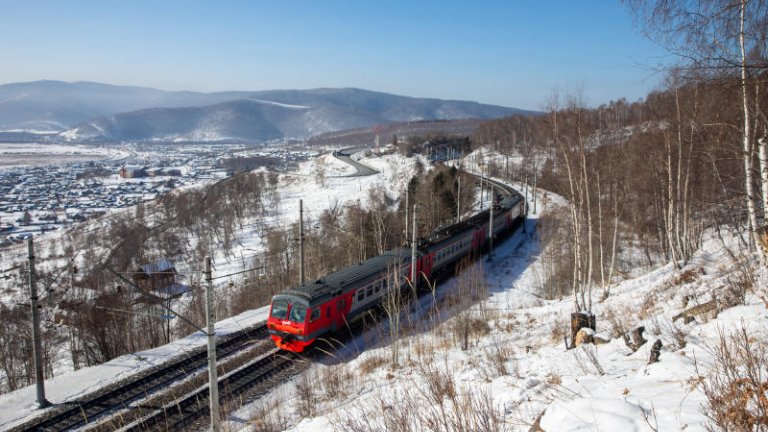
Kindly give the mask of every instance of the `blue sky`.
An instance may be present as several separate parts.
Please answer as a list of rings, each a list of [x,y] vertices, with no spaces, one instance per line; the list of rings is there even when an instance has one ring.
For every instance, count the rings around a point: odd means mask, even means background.
[[[222,1],[173,0],[153,1],[0,1],[1,56],[0,83],[49,79],[138,85],[173,90],[215,91],[224,90],[301,89],[321,87],[356,87],[411,96],[469,100],[539,110],[554,89],[580,88],[590,106],[621,97],[633,100],[644,96],[662,80],[655,67],[668,61],[665,51],[644,39],[619,1],[598,0],[576,1],[525,0],[451,1],[278,0]]]

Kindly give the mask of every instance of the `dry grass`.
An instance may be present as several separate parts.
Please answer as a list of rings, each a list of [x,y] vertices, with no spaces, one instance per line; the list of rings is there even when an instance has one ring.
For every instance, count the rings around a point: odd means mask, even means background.
[[[266,401],[259,401],[253,404],[249,414],[250,421],[248,425],[250,429],[255,432],[276,432],[285,430],[288,426],[288,420],[281,405],[285,402],[277,398]]]
[[[550,337],[552,341],[558,343],[564,340],[564,339],[569,333],[569,329],[565,323],[554,322],[550,327]]]
[[[676,351],[685,347],[687,343],[686,338],[687,334],[684,328],[679,326],[673,321],[666,321],[661,324],[661,333],[670,348],[671,351]]]
[[[411,432],[421,431],[470,432],[495,432],[507,430],[503,414],[495,404],[490,393],[473,388],[457,388],[452,378],[452,373],[445,364],[444,369],[433,365],[423,366],[419,372],[420,378],[406,391],[381,392],[376,405],[357,405],[336,416],[332,421],[335,430],[343,432]]]
[[[519,366],[514,357],[514,350],[510,344],[501,340],[500,338],[493,338],[491,344],[483,350],[483,357],[490,366],[481,368],[481,372],[485,373],[485,378],[488,382],[497,377],[510,374],[510,367],[512,372],[516,377],[520,377]]]
[[[702,409],[711,422],[707,426],[708,431],[759,432],[768,432],[768,341],[748,334],[747,328],[743,326],[740,330],[731,335],[720,334],[719,343],[712,348],[715,364],[707,377],[701,381],[700,387],[707,398],[707,402]]]
[[[679,286],[692,283],[698,280],[705,272],[702,267],[695,267],[683,271],[677,276],[667,283],[672,287]]]
[[[447,365],[443,368],[435,367],[432,363],[420,365],[418,369],[419,373],[422,377],[424,384],[424,394],[429,402],[433,404],[441,404],[445,398],[454,398],[456,395],[456,387],[452,372]]]
[[[605,311],[603,319],[609,323],[609,330],[611,338],[616,338],[624,336],[630,329],[626,321],[632,317],[631,311],[627,307],[622,305],[617,311],[609,308]]]
[[[373,355],[368,357],[360,362],[360,365],[358,366],[358,370],[361,376],[368,375],[376,369],[387,363],[387,359],[381,356],[377,355]]]
[[[304,418],[309,417],[313,417],[317,411],[317,407],[319,400],[316,390],[317,388],[317,376],[309,370],[300,376],[296,381],[296,395],[298,399],[297,408],[300,416]]]
[[[326,367],[320,373],[320,381],[324,393],[323,395],[326,400],[330,401],[343,399],[346,395],[349,388],[349,383],[352,381],[353,375],[344,364],[343,364]]]
[[[555,373],[550,373],[546,378],[546,382],[550,385],[554,386],[558,386],[562,384],[562,378],[559,374]]]
[[[727,276],[725,283],[722,305],[721,307],[729,307],[746,304],[746,293],[754,291],[755,281],[755,277],[751,270],[746,265],[741,265],[739,270]]]

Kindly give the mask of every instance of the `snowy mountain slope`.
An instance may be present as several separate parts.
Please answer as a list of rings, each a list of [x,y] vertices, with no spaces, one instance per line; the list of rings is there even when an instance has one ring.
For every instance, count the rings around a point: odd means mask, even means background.
[[[102,116],[146,108],[180,106],[203,106],[241,97],[228,92],[206,94],[193,92],[171,92],[149,88],[130,86],[119,86],[88,82],[35,81],[0,85],[0,130],[55,131],[64,131],[80,123]]]
[[[466,102],[408,98],[353,89],[340,90],[260,92],[246,98],[203,107],[189,108],[169,108],[142,110],[105,117],[84,123],[61,134],[68,140],[98,140],[115,141],[130,140],[153,141],[174,140],[207,141],[235,140],[253,142],[262,142],[282,138],[303,138],[331,131],[351,129],[399,121],[450,119],[470,117],[486,118],[508,114],[514,111],[509,109]]]

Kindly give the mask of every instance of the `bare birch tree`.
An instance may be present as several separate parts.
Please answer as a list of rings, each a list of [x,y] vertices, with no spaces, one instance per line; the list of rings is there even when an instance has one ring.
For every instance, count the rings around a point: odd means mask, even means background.
[[[766,259],[757,234],[762,229],[758,221],[759,211],[768,208],[768,153],[765,148],[758,145],[757,153],[760,170],[759,178],[753,178],[755,152],[756,118],[761,115],[758,95],[761,82],[768,68],[766,45],[768,23],[766,19],[768,4],[767,0],[624,0],[630,9],[643,21],[646,34],[680,57],[691,76],[701,80],[725,79],[734,81],[739,85],[741,96],[741,120],[740,129],[742,154],[744,197],[748,215],[748,224],[753,243]],[[755,184],[759,184],[760,199],[756,198]]]

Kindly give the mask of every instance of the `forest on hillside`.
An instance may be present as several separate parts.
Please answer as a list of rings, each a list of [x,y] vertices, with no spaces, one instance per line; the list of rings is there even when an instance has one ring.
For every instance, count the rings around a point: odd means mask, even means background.
[[[592,109],[586,106],[579,92],[553,93],[547,102],[547,112],[540,116],[515,116],[481,124],[473,138],[474,146],[491,148],[503,154],[520,154],[523,160],[519,179],[563,196],[571,203],[564,217],[542,225],[543,236],[572,239],[565,248],[553,252],[549,294],[556,297],[572,292],[575,310],[592,310],[593,291],[605,298],[617,274],[617,260],[631,258],[626,255],[617,257],[617,251],[639,252],[647,267],[666,262],[681,266],[699,246],[703,230],[726,226],[740,230],[743,247],[766,254],[765,212],[768,207],[768,119],[766,115],[768,72],[766,45],[768,7],[764,1],[653,1],[629,0],[625,2],[649,36],[678,56],[679,63],[665,72],[664,85],[636,103],[619,99]],[[503,172],[499,162],[490,172]]]

